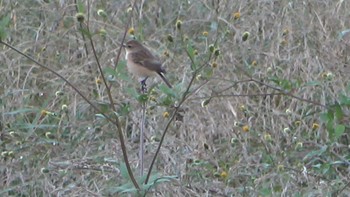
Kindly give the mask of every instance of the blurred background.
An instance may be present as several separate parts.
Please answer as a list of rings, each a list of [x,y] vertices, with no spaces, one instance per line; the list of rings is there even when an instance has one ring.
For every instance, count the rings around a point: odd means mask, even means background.
[[[152,173],[154,177],[169,177],[148,190],[147,196],[345,196],[349,194],[350,147],[349,138],[350,74],[349,59],[349,2],[320,0],[302,1],[278,0],[210,0],[136,1],[135,7],[128,1],[71,1],[37,0],[17,1],[1,0],[0,5],[0,17],[1,39],[58,73],[70,82],[102,111],[111,113],[107,93],[97,66],[98,58],[111,90],[124,133],[131,166],[137,173],[139,144],[138,139],[141,118],[140,85],[126,70],[125,51],[121,49],[124,32],[127,40],[136,38],[161,58],[167,71],[167,77],[174,87],[171,91],[157,78],[148,80],[149,87],[146,120],[146,142],[145,165],[147,170],[166,125],[171,118],[175,105],[182,104],[171,123]],[[116,128],[99,114],[61,78],[1,44],[0,53],[0,132],[0,177],[0,196],[105,196],[134,195],[131,184],[123,169],[123,160]]]

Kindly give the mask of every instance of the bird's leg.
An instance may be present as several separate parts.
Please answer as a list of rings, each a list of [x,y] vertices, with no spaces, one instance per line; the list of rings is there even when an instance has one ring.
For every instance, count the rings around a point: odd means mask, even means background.
[[[147,77],[145,78],[141,81],[141,89],[142,93],[146,93],[147,91],[146,79],[147,81],[148,77]]]
[[[140,147],[139,152],[140,170],[140,174],[141,178],[143,176],[144,166],[144,154],[145,150],[144,139],[145,119],[146,117],[145,115],[146,111],[146,107],[147,103],[146,101],[142,101],[142,116],[140,132]],[[140,80],[141,86],[141,92],[142,94],[146,94],[147,92],[147,88],[146,81],[148,77],[145,77],[141,82]]]

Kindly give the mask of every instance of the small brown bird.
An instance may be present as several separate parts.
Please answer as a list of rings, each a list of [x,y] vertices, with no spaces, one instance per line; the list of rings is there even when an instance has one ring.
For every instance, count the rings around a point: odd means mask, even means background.
[[[136,40],[131,40],[122,46],[124,46],[126,50],[126,55],[127,65],[129,72],[130,72],[138,77],[142,78],[141,82],[144,87],[146,82],[147,78],[153,76],[157,74],[161,77],[169,88],[173,87],[171,85],[165,77],[164,74],[166,73],[164,69],[162,68],[162,64],[159,59],[152,54],[149,50]]]

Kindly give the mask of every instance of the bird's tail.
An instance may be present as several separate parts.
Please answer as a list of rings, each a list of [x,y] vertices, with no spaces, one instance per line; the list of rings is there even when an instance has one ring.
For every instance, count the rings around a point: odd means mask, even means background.
[[[167,80],[162,72],[157,73],[159,74],[159,75],[169,88],[173,88],[172,87],[168,80]]]

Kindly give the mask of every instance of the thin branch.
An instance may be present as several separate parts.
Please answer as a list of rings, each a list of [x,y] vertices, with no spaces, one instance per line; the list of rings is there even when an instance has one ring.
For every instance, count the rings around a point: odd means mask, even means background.
[[[86,40],[85,36],[83,32],[81,32],[81,33],[83,40],[85,52],[88,58],[89,54],[87,46],[86,41]],[[78,5],[78,4],[77,0],[74,1],[74,2],[77,13],[79,12]],[[83,24],[81,23],[79,23],[80,28],[83,29]],[[88,16],[88,21],[89,19],[89,14]],[[90,69],[91,71],[91,68]]]
[[[251,80],[257,83],[265,86],[269,88],[280,92],[287,96],[289,96],[298,100],[302,101],[316,105],[320,106],[324,108],[327,108],[327,106],[315,101],[310,100],[302,98],[292,94],[293,93],[287,92],[286,91],[279,88],[277,88],[275,87],[260,81],[255,79],[251,78]]]
[[[115,121],[120,142],[121,147],[123,154],[124,161],[126,165],[127,170],[131,180],[136,188],[139,189],[141,189],[140,188],[132,172],[132,171],[128,158],[125,142],[122,129],[120,123],[119,119],[116,115],[115,117]],[[110,88],[107,83],[106,78],[102,70],[102,67],[97,56],[97,55],[93,41],[91,37],[89,37],[90,43],[99,71],[104,84],[105,85],[107,94],[110,101],[110,105],[112,110],[115,112],[116,110]],[[89,33],[90,31],[87,25],[87,29]]]
[[[183,103],[186,101],[189,96],[191,96],[190,91],[191,93],[190,89],[192,86],[196,78],[198,72],[208,65],[207,62],[209,62],[212,56],[212,54],[210,54],[207,61],[202,65],[196,69],[193,73],[189,83],[188,84],[186,89],[182,96],[182,97],[178,105],[176,106],[174,111],[173,112],[171,117],[167,123],[160,140],[156,151],[153,157],[145,180],[145,184],[147,184],[149,180],[155,161],[159,153],[165,138],[165,136],[167,132],[169,129],[170,125],[173,121]],[[192,64],[194,65],[195,63],[193,59],[187,50],[188,49],[185,50]]]
[[[145,125],[146,113],[147,101],[142,102],[141,100],[142,104],[142,115],[141,119],[140,134],[140,138],[139,155],[139,163],[140,177],[142,177],[144,172],[144,138],[144,131]],[[142,89],[142,94],[144,94],[148,91],[146,91]]]
[[[83,99],[84,100],[99,113],[103,115],[107,120],[115,124],[117,123],[113,120],[103,112],[97,107],[85,96],[70,82],[68,80],[58,73],[53,69],[42,64],[30,56],[24,53],[13,46],[0,40],[0,43],[15,51],[21,55],[25,57],[33,62],[39,66],[43,68],[48,70],[60,78],[76,91]]]

